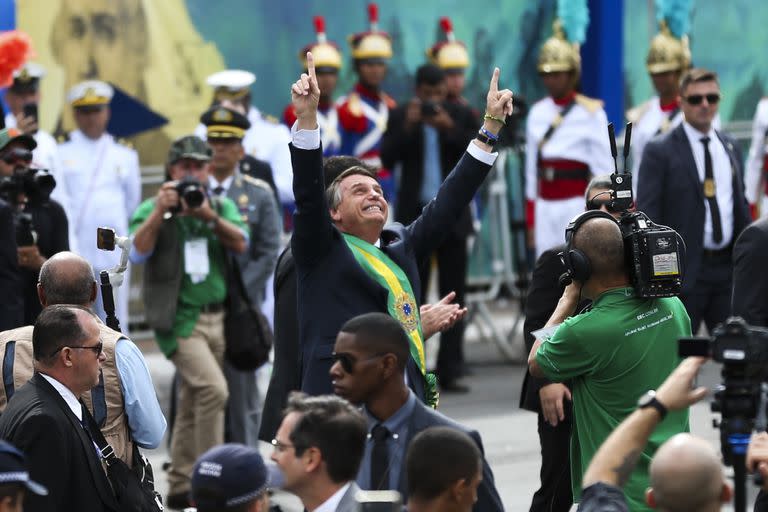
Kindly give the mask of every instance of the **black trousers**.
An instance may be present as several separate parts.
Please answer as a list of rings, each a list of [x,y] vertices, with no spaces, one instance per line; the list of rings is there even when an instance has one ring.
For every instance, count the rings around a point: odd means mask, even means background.
[[[689,292],[679,295],[691,319],[692,333],[696,334],[703,320],[710,332],[719,324],[725,321],[730,314],[731,310],[733,262],[729,255],[725,257],[715,258],[704,257],[693,289]]]
[[[570,438],[572,427],[572,403],[564,400],[565,419],[554,427],[545,421],[543,414],[539,411],[538,418],[538,431],[541,448],[540,488],[533,495],[530,512],[569,512],[573,502],[571,484],[570,461]]]
[[[439,293],[441,298],[452,291],[456,292],[455,302],[463,307],[465,303],[466,287],[466,278],[468,262],[467,247],[467,237],[451,234],[435,252],[438,269],[438,283]],[[442,333],[438,355],[436,371],[441,381],[446,382],[452,381],[460,377],[464,370],[464,360],[463,345],[465,324],[463,320],[458,322],[450,329]],[[425,303],[431,271],[431,259],[426,261],[419,270],[422,287],[422,304]]]

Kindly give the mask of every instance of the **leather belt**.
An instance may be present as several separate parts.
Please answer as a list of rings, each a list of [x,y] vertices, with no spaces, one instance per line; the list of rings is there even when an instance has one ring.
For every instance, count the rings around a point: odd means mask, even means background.
[[[206,314],[214,313],[218,313],[224,311],[224,303],[216,303],[214,304],[208,304],[200,306],[201,313],[208,313]]]

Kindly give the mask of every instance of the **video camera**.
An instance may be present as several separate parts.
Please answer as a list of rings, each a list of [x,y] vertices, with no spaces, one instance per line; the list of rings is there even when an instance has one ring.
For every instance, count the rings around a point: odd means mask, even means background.
[[[608,129],[612,154],[614,159],[615,171],[611,176],[611,200],[608,207],[613,212],[623,212],[618,221],[621,229],[624,243],[626,265],[629,273],[631,283],[637,297],[645,298],[677,296],[681,291],[684,272],[685,246],[683,239],[676,231],[668,227],[654,223],[647,215],[639,211],[630,211],[634,204],[632,188],[632,176],[628,169],[628,160],[631,139],[632,123],[628,123],[625,130],[624,157],[624,172],[619,174],[617,160],[617,149],[613,124],[609,122]]]
[[[203,203],[206,197],[206,193],[202,184],[196,179],[192,177],[186,177],[177,183],[176,188],[180,198],[184,200],[188,208],[192,209],[200,207]],[[170,211],[174,214],[179,213],[182,209],[181,204]]]
[[[768,329],[750,326],[740,317],[732,317],[714,329],[711,337],[692,337],[678,339],[678,350],[680,357],[696,356],[711,357],[714,361],[723,365],[721,374],[723,381],[715,390],[711,410],[721,414],[721,421],[713,421],[713,426],[720,429],[721,449],[725,465],[733,466],[735,477],[735,511],[745,510],[745,458],[752,430],[765,431],[768,425],[766,397],[768,393],[768,387],[765,383],[768,378]],[[761,485],[756,477],[755,483]]]
[[[17,246],[28,246],[37,244],[37,233],[34,227],[32,216],[26,209],[26,203],[20,201],[20,196],[26,196],[27,203],[39,204],[47,202],[56,184],[55,178],[46,170],[19,166],[14,169],[13,175],[0,177],[0,197],[13,206],[13,217],[16,242]]]

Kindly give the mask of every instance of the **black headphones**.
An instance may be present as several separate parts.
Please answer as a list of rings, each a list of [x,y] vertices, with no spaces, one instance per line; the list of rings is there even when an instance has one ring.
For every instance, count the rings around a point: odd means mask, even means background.
[[[610,220],[618,225],[618,223],[612,215],[601,210],[590,210],[582,213],[575,217],[568,225],[565,232],[566,247],[565,251],[559,254],[561,260],[567,271],[559,277],[559,284],[562,286],[568,286],[575,280],[583,283],[589,279],[592,273],[592,268],[591,263],[588,257],[583,251],[573,248],[573,243],[574,235],[583,224],[592,219],[599,218],[605,218]]]

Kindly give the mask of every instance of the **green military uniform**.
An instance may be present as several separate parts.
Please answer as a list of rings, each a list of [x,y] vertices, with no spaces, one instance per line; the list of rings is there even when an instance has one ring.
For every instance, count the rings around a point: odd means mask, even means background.
[[[536,355],[537,363],[547,378],[557,382],[571,380],[574,411],[574,428],[571,438],[571,465],[573,496],[578,499],[584,472],[600,446],[614,429],[635,410],[638,398],[645,392],[659,387],[678,364],[677,341],[679,337],[690,336],[690,320],[682,303],[678,298],[640,299],[635,297],[632,288],[617,288],[603,293],[594,302],[590,311],[568,318],[549,339],[540,346]],[[649,510],[644,503],[644,493],[649,483],[649,463],[657,448],[674,434],[688,431],[688,410],[669,412],[652,434],[624,490],[632,510]]]

